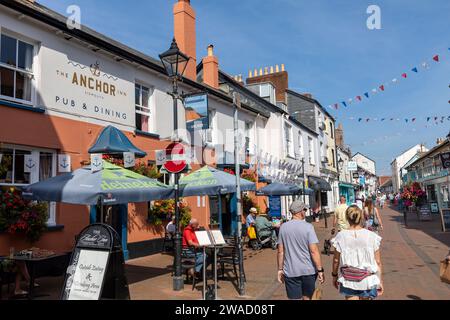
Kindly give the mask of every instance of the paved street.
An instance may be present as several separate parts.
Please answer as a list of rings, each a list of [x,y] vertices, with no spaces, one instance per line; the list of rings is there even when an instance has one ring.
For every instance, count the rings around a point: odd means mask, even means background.
[[[415,215],[409,215],[408,228],[403,226],[403,215],[389,208],[382,211],[385,229],[381,234],[383,238],[382,253],[383,258],[386,292],[382,299],[420,300],[437,299],[450,299],[450,286],[439,282],[439,263],[448,251],[450,244],[450,234],[440,233],[439,216],[434,216],[433,222],[420,222]],[[276,282],[275,276],[277,268],[276,263],[276,252],[268,249],[258,252],[246,251],[247,294],[249,299],[286,299],[284,287]],[[200,290],[191,291],[189,286],[181,293],[174,294],[170,288],[172,279],[167,275],[162,275],[158,277],[132,283],[130,287],[133,299],[156,299],[160,298],[177,299],[200,299]],[[323,288],[325,300],[338,300],[343,299],[332,286],[330,277],[332,261],[332,256],[323,256],[326,271],[327,281]],[[219,295],[222,299],[238,299],[235,282],[221,281]],[[324,239],[329,237],[329,229],[324,229],[324,221],[314,225],[322,244]],[[160,259],[161,255],[137,260],[130,262],[132,264],[153,263]],[[166,265],[170,265],[171,259],[167,257]],[[133,276],[131,271],[129,277],[131,281]],[[202,288],[200,283],[198,289]]]
[[[382,251],[386,293],[381,299],[391,300],[395,299],[408,300],[450,299],[450,285],[441,283],[439,279],[439,263],[448,251],[450,244],[450,233],[445,234],[440,231],[439,216],[434,216],[432,222],[420,222],[414,214],[409,215],[408,228],[403,226],[403,216],[398,212],[388,208],[381,211],[385,229],[381,234],[383,238]],[[128,261],[126,270],[132,300],[158,300],[162,299],[175,300],[187,299],[200,300],[202,283],[198,284],[193,291],[191,284],[186,284],[184,290],[180,292],[172,292],[172,283],[171,272],[172,256],[168,254],[160,254]],[[245,249],[245,259],[247,280],[246,297],[239,297],[237,291],[237,282],[231,268],[226,269],[227,279],[219,282],[219,299],[268,299],[281,300],[286,299],[285,288],[276,281],[276,251],[266,249],[256,252]],[[343,300],[336,290],[332,285],[330,279],[332,256],[323,256],[327,280],[323,288],[323,300]],[[38,280],[42,287],[37,291],[42,291],[51,295],[39,299],[58,299],[63,278],[45,278]],[[323,240],[329,237],[332,217],[329,221],[330,228],[325,230],[324,221],[314,224],[322,246]]]

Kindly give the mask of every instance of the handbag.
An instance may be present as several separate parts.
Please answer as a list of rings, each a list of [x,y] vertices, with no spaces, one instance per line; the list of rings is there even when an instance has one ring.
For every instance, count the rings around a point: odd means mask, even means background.
[[[357,282],[359,282],[372,275],[374,274],[368,271],[368,270],[356,268],[354,267],[344,267],[342,268],[341,269],[341,273],[343,277],[346,281]]]
[[[441,262],[440,267],[440,277],[442,282],[450,284],[450,263],[449,263],[445,260]]]
[[[257,238],[256,235],[256,231],[254,226],[250,226],[248,229],[248,236],[250,240],[253,240]]]

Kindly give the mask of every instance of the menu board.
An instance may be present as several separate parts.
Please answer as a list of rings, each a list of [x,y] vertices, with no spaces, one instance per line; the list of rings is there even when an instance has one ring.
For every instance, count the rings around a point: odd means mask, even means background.
[[[269,196],[269,213],[271,217],[277,218],[281,218],[281,213],[282,215],[281,208],[281,197],[279,196]]]
[[[203,231],[196,231],[195,233],[200,246],[202,247],[211,246],[216,246],[225,245],[226,243],[223,236],[222,232],[219,230],[212,230],[210,231],[207,230]]]
[[[109,256],[109,251],[80,250],[78,259],[73,277],[68,285],[70,289],[68,300],[99,300],[102,288]]]
[[[449,231],[450,231],[450,209],[442,209],[441,212],[442,225],[443,229],[444,232]]]
[[[431,210],[429,206],[423,206],[418,209],[419,211],[419,215],[420,221],[432,221]]]

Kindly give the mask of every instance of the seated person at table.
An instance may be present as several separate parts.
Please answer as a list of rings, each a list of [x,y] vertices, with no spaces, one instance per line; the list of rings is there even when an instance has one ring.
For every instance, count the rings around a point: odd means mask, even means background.
[[[266,237],[272,237],[273,241],[277,241],[277,238],[275,229],[273,226],[272,222],[269,221],[266,215],[259,214],[256,218],[255,223],[256,231],[260,239]]]
[[[202,251],[197,252],[193,249],[200,247],[195,232],[199,230],[199,223],[197,219],[191,219],[189,225],[184,229],[183,234],[182,241],[183,251],[183,255],[188,258],[195,258],[195,270],[190,268],[189,273],[193,277],[195,274],[200,275],[203,267],[203,261],[204,259]]]
[[[175,217],[176,216],[172,216],[171,221],[167,224],[166,229],[166,231],[172,240],[174,237],[176,232]]]
[[[16,274],[15,279],[15,288],[14,295],[17,296],[27,295],[29,293],[26,291],[21,289],[21,282],[24,278],[29,284],[30,276],[25,262],[21,261],[13,261],[6,258],[0,258],[0,270],[3,272],[14,273]],[[40,286],[36,283],[34,283],[35,288]]]

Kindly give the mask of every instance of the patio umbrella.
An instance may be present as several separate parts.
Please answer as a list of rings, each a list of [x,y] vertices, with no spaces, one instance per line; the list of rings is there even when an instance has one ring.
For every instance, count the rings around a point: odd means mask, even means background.
[[[206,166],[180,179],[180,195],[184,197],[203,195],[216,195],[234,193],[236,192],[236,176],[217,169]],[[256,188],[255,183],[241,178],[240,181],[241,187],[241,191],[254,191]]]
[[[295,195],[299,194],[302,190],[301,188],[295,185],[291,184],[276,183],[272,183],[258,190],[257,193],[258,196],[284,196]]]
[[[104,161],[103,166],[103,170],[92,173],[90,167],[85,167],[70,173],[54,177],[45,181],[36,183],[24,188],[23,193],[24,198],[32,200],[61,202],[72,204],[95,205],[100,202],[105,205],[112,205],[139,202],[146,202],[154,200],[173,198],[173,188],[167,186],[154,179],[143,176],[131,171]]]
[[[118,129],[112,126],[108,126],[101,132],[96,141],[94,145],[87,151],[91,154],[95,153],[116,154],[121,154],[125,152],[130,152],[134,153],[137,158],[141,158],[147,156],[146,152],[143,151],[134,146],[124,133]]]

